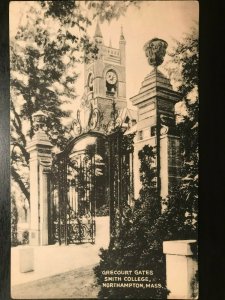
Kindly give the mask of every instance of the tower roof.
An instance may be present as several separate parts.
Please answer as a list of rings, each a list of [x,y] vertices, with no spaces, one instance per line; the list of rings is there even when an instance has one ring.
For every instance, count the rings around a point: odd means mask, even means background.
[[[120,41],[125,41],[125,38],[123,32],[123,27],[121,25],[121,32],[120,37]]]
[[[100,27],[99,22],[97,22],[96,29],[95,28],[95,33],[94,37],[101,37],[102,38],[103,37],[101,31]]]

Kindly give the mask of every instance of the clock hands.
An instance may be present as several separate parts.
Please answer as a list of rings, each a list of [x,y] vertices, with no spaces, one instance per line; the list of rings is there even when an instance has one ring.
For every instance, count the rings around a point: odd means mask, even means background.
[[[115,73],[111,71],[110,70],[107,74],[107,77],[106,78],[108,83],[111,84],[115,84],[117,80],[117,77]]]

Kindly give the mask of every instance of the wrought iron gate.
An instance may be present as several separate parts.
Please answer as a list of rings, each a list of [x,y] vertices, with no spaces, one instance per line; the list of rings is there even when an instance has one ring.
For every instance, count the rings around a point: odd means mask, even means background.
[[[125,137],[122,132],[117,131],[107,136],[97,133],[90,133],[82,135],[76,140],[71,142],[65,150],[59,154],[53,169],[51,183],[52,187],[51,194],[50,221],[51,227],[49,231],[51,243],[70,244],[89,242],[94,243],[96,234],[96,209],[103,198],[109,204],[110,224],[110,233],[114,226],[116,210],[122,218],[122,210],[124,206],[128,205],[128,198],[133,195],[133,153],[132,138]],[[79,143],[86,140],[93,138],[91,143],[79,147]]]
[[[114,132],[108,136],[108,154],[109,152],[108,161],[109,183],[110,214],[110,232],[112,233],[115,227],[116,217],[121,222],[123,215],[123,211],[125,207],[131,204],[129,200],[134,199],[133,174],[133,135],[125,136],[122,131],[118,129],[118,130]]]
[[[51,229],[50,233],[52,243],[69,244],[88,242],[95,243],[96,227],[96,223],[95,219],[96,213],[96,203],[98,194],[98,190],[96,187],[96,178],[103,175],[106,168],[103,153],[105,149],[100,149],[100,155],[99,152],[97,138],[95,138],[94,143],[86,145],[83,149],[79,149],[76,142],[69,146],[66,150],[59,154],[55,164],[55,170],[53,170],[52,179],[52,193],[51,197],[52,201],[51,212]],[[83,140],[85,142],[86,135]]]

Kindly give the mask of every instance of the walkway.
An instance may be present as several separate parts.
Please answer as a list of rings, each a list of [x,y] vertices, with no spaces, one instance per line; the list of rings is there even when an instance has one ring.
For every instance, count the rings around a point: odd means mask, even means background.
[[[23,246],[13,247],[11,253],[11,286],[22,284],[49,277],[55,275],[65,273],[69,271],[75,271],[79,269],[83,272],[89,272],[89,276],[91,276],[93,266],[97,264],[100,259],[98,254],[100,247],[107,248],[109,241],[109,217],[98,217],[96,221],[96,231],[97,233],[95,246],[89,243],[78,245],[61,246],[53,245],[38,247],[33,247],[35,260],[34,265],[34,271],[26,273],[20,273],[19,268],[19,251],[24,247],[30,247],[28,246]],[[15,286],[15,290],[19,288]]]
[[[96,283],[93,271],[90,267],[84,267],[71,271],[57,275],[42,279],[18,285],[12,286],[12,294],[11,296],[15,299],[72,299],[89,298],[93,299],[97,298],[99,287]]]

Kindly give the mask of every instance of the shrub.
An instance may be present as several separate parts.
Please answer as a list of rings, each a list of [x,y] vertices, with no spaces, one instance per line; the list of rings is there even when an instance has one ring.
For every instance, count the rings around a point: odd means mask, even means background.
[[[12,194],[11,203],[11,246],[17,246],[19,244],[18,237],[17,229],[18,217],[18,213],[14,196]]]
[[[109,208],[108,204],[105,204],[100,207],[96,209],[96,216],[109,216]]]
[[[23,232],[22,235],[22,244],[28,244],[29,242],[29,230],[28,232],[27,230]]]
[[[100,264],[94,268],[98,283],[101,287],[99,294],[99,298],[150,299],[166,299],[169,292],[166,287],[166,272],[165,257],[163,253],[163,241],[169,240],[186,239],[192,239],[197,238],[197,228],[193,217],[187,213],[189,210],[189,204],[185,199],[184,189],[179,186],[173,188],[168,199],[162,200],[157,193],[156,182],[156,170],[152,166],[154,161],[155,151],[152,147],[146,145],[139,153],[139,158],[141,163],[140,172],[140,177],[142,185],[140,192],[140,198],[136,201],[133,209],[126,204],[122,209],[122,216],[117,210],[109,247],[107,250],[101,248],[100,259]],[[132,288],[105,288],[101,285],[104,281],[103,270],[151,270],[155,273],[151,278],[151,283],[161,284],[161,288]],[[162,213],[162,203],[165,209]]]
[[[99,265],[94,268],[98,283],[101,287],[99,294],[99,298],[111,298],[144,299],[148,298],[153,299],[159,299],[166,298],[167,292],[165,284],[166,275],[165,270],[165,260],[162,249],[162,244],[163,236],[157,221],[161,215],[161,203],[157,195],[155,176],[155,169],[151,167],[154,157],[154,150],[151,146],[146,146],[139,153],[139,157],[141,161],[141,168],[140,168],[142,187],[140,197],[132,210],[127,204],[122,208],[122,217],[117,210],[115,218],[115,226],[111,236],[111,240],[108,250],[102,249],[100,254],[101,260]],[[151,283],[161,284],[161,288],[105,288],[101,286],[104,281],[102,270],[153,270],[154,274],[151,279]]]

